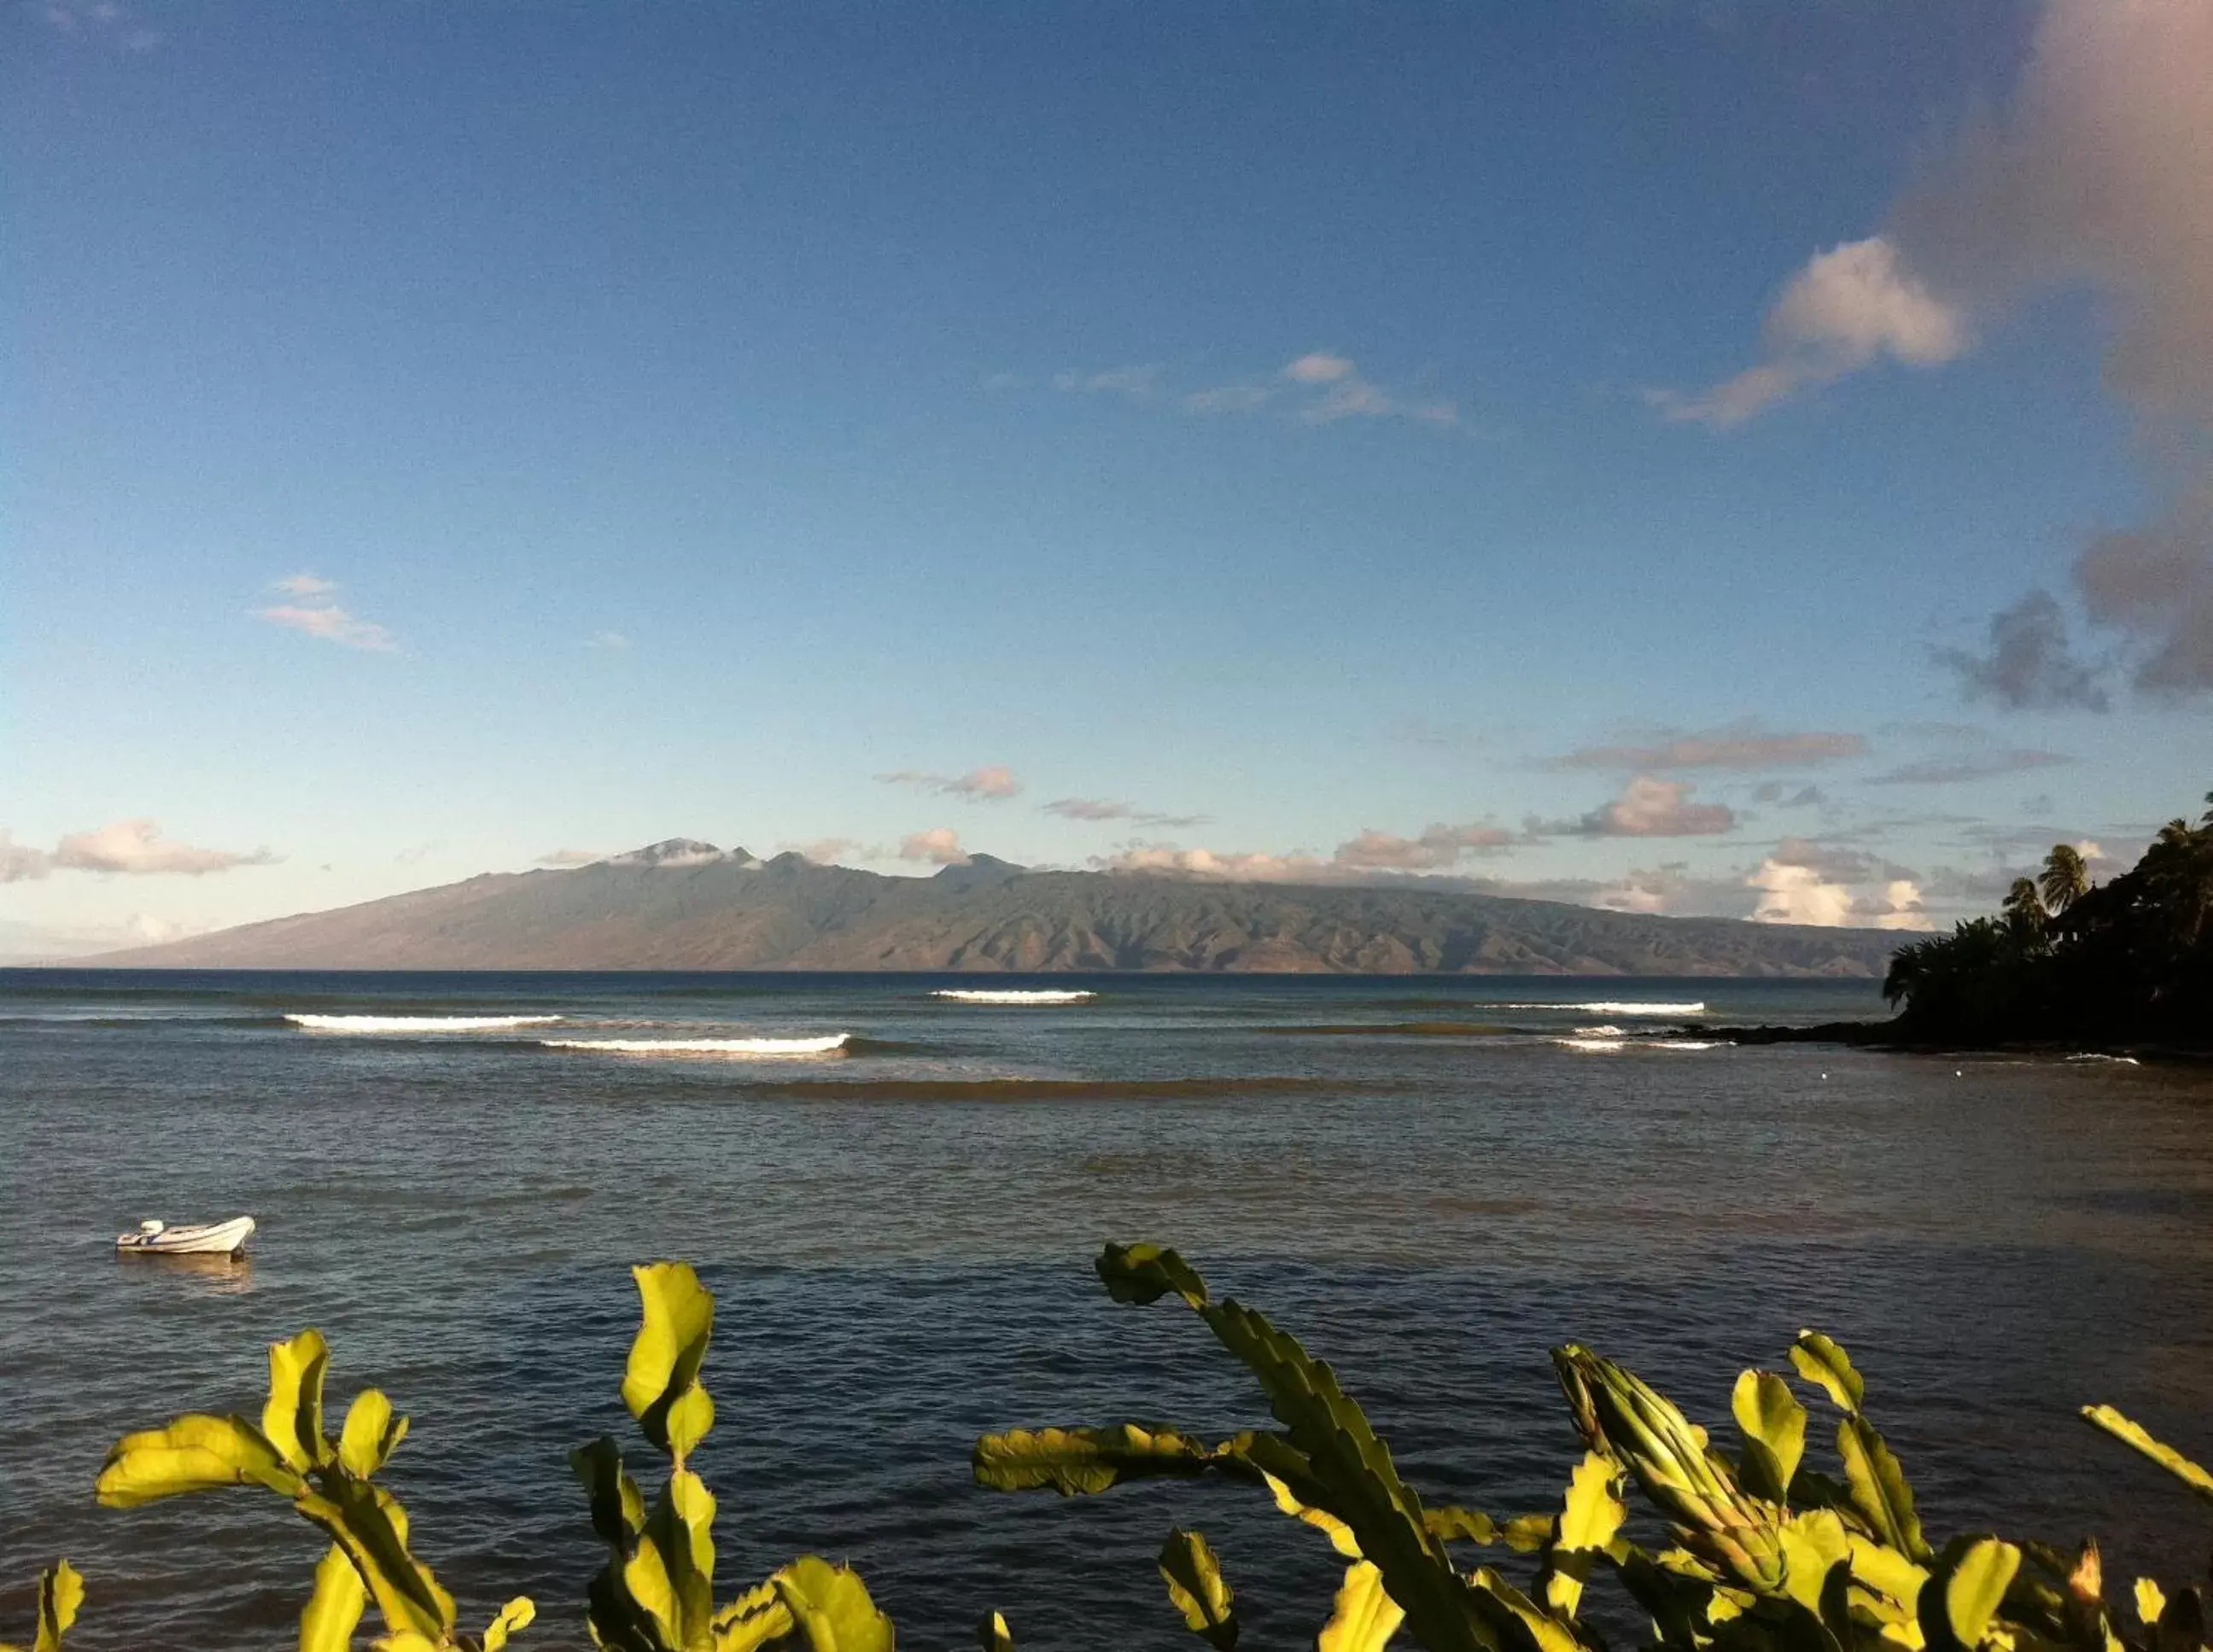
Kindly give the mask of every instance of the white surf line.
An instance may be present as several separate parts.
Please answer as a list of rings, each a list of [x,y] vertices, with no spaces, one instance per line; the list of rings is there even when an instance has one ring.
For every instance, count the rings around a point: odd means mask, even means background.
[[[506,1030],[559,1022],[564,1018],[557,1015],[492,1016],[399,1016],[286,1014],[286,1021],[314,1032],[364,1034],[398,1033],[454,1033]]]
[[[762,1058],[799,1057],[832,1053],[842,1049],[853,1034],[844,1033],[820,1037],[782,1039],[763,1038],[654,1039],[540,1039],[542,1047],[629,1055],[710,1055]]]
[[[932,997],[964,1003],[1000,1005],[1038,1005],[1072,1003],[1096,997],[1095,991],[1078,990],[982,990],[941,989],[931,991]]]
[[[1600,1015],[1648,1016],[1705,1014],[1707,1007],[1704,1001],[1679,1003],[1600,1001],[1577,1003],[1558,1002],[1526,1002],[1491,1004],[1479,1007],[1515,1011],[1551,1010]]]

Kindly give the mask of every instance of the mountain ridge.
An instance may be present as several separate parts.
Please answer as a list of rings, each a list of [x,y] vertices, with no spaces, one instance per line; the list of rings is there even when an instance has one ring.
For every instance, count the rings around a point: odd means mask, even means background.
[[[574,869],[482,874],[460,882],[70,961],[95,967],[404,969],[782,970],[1828,976],[1880,976],[1899,938],[1889,932],[1635,914],[1406,883],[1360,886],[1225,882],[1137,874],[1034,870],[981,855],[927,878],[893,877],[780,855],[766,862],[692,839],[674,839]]]

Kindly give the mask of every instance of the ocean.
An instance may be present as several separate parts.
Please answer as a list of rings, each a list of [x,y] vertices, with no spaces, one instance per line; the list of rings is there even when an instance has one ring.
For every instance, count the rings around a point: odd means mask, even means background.
[[[1572,1338],[1627,1362],[1728,1437],[1728,1389],[1742,1366],[1777,1367],[1801,1326],[1825,1328],[1850,1349],[1932,1528],[2108,1541],[2108,1576],[2201,1574],[2210,1534],[2201,1507],[2073,1413],[2109,1401],[2200,1456],[2213,1455],[2213,1071],[2092,1059],[1905,1057],[1808,1045],[1657,1045],[1655,1027],[1879,1015],[1870,983],[1359,978],[210,974],[0,971],[0,1637],[27,1638],[36,1570],[66,1554],[88,1579],[74,1649],[290,1647],[322,1542],[273,1495],[238,1490],[117,1512],[94,1506],[92,1481],[113,1439],[189,1409],[259,1414],[269,1341],[318,1326],[332,1344],[332,1406],[375,1384],[414,1424],[385,1477],[471,1628],[516,1593],[540,1606],[523,1649],[583,1648],[582,1588],[602,1557],[565,1454],[602,1432],[650,1465],[617,1393],[637,1311],[631,1263],[691,1259],[720,1299],[707,1377],[719,1420],[694,1462],[720,1499],[718,1597],[808,1550],[857,1565],[910,1648],[965,1646],[981,1612],[1004,1611],[1025,1649],[1190,1646],[1153,1566],[1172,1524],[1204,1530],[1240,1595],[1248,1648],[1310,1646],[1339,1570],[1326,1543],[1237,1485],[1153,1484],[1071,1501],[975,1488],[968,1448],[987,1429],[1138,1418],[1225,1433],[1267,1420],[1257,1388],[1187,1312],[1110,1304],[1089,1265],[1104,1240],[1159,1240],[1333,1362],[1424,1495],[1509,1515],[1553,1506],[1578,1452],[1545,1352]],[[145,1217],[196,1222],[244,1213],[260,1224],[247,1265],[205,1269],[117,1258],[113,1238]],[[1066,1002],[944,993],[1087,992]]]

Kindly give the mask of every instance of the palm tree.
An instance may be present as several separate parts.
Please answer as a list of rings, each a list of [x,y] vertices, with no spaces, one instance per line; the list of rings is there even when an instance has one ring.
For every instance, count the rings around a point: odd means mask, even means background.
[[[2042,951],[2047,914],[2044,899],[2035,879],[2025,876],[2014,880],[2002,909],[2009,930],[2024,952]]]
[[[2089,891],[2090,884],[2087,866],[2080,852],[2070,844],[2055,844],[2047,856],[2038,881],[2044,905],[2054,914],[2063,913]]]

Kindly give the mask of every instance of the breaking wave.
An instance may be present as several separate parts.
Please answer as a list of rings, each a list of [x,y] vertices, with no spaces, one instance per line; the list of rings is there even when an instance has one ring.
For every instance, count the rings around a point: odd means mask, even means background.
[[[1089,990],[1001,990],[941,989],[931,991],[930,997],[966,1003],[997,1005],[1044,1005],[1071,1003],[1088,1000],[1099,995]]]
[[[640,1056],[715,1056],[730,1058],[789,1058],[842,1052],[852,1034],[844,1033],[810,1038],[707,1038],[660,1039],[621,1039],[541,1040],[543,1047]]]
[[[444,1033],[498,1031],[557,1023],[564,1018],[557,1015],[489,1016],[405,1016],[355,1015],[286,1014],[283,1020],[310,1031],[358,1034]]]
[[[1593,1037],[1566,1037],[1556,1041],[1563,1047],[1594,1053],[1610,1053],[1620,1052],[1630,1047],[1628,1039],[1622,1038]]]
[[[1705,1014],[1706,1007],[1704,1002],[1642,1002],[1599,1001],[1568,1003],[1521,1003],[1503,1007],[1517,1009],[1553,1009],[1605,1016],[1653,1016]]]

